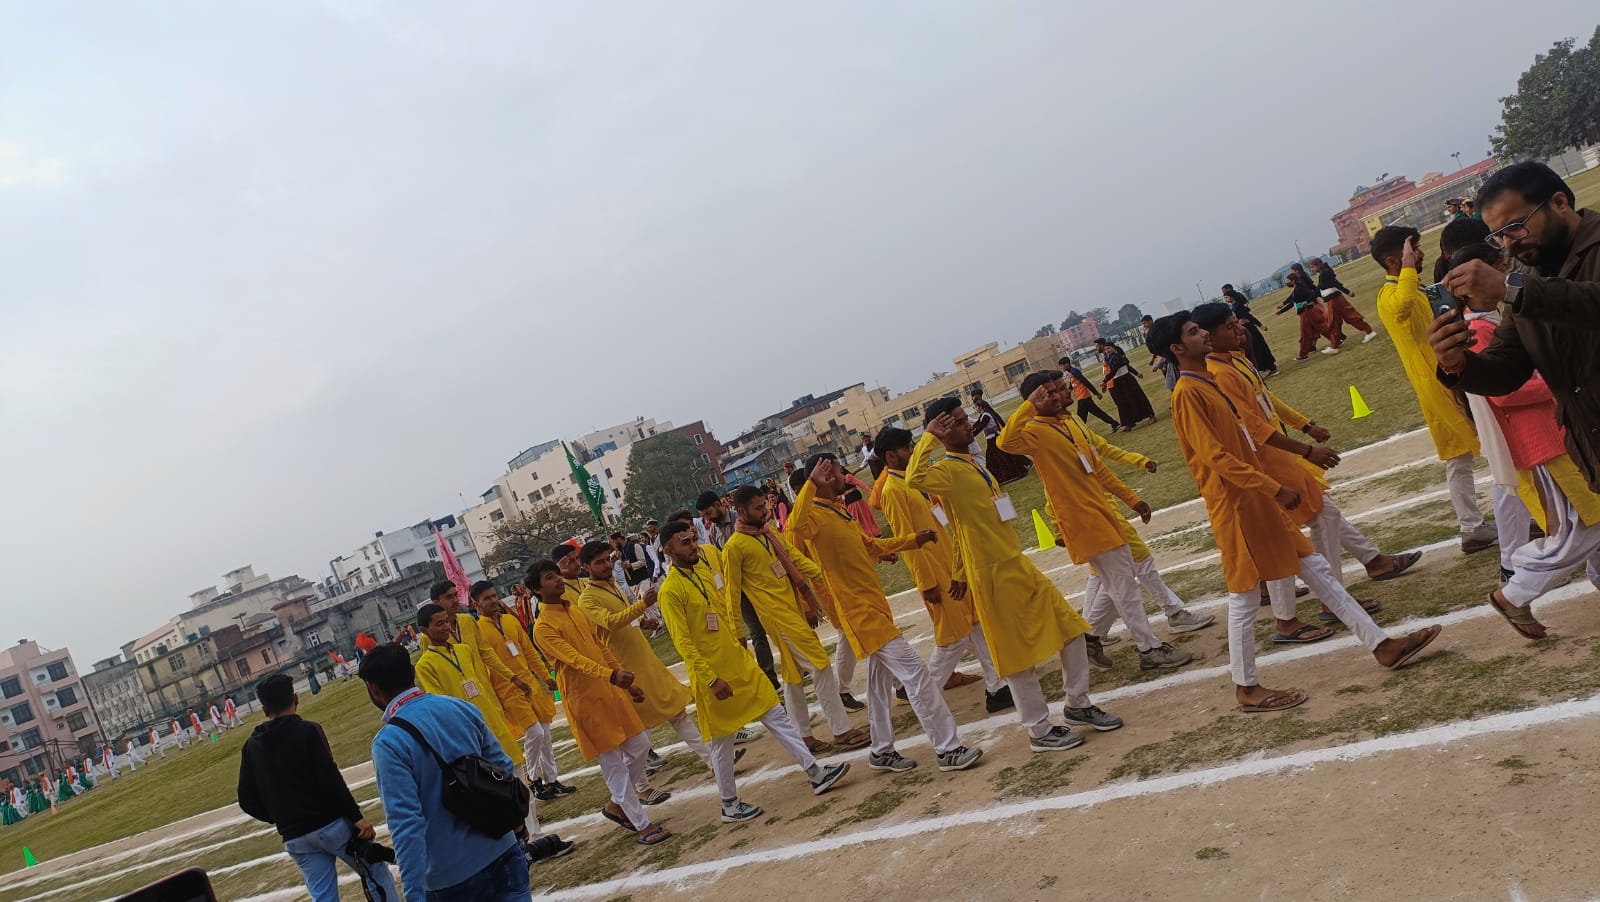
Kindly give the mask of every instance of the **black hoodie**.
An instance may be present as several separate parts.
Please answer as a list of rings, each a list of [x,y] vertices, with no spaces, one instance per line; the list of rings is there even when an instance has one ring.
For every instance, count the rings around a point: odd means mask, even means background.
[[[345,783],[320,725],[293,714],[274,718],[256,728],[242,749],[238,793],[239,807],[251,817],[275,825],[280,836],[288,840],[316,831],[341,818],[355,823],[364,817]]]

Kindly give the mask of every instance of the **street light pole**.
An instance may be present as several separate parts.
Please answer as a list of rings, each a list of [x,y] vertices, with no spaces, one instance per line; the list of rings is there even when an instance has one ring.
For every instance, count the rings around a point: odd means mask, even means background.
[[[1297,240],[1294,240],[1294,245],[1296,249],[1296,255],[1299,262],[1303,263],[1305,259]]]
[[[1460,161],[1461,153],[1458,151],[1451,154],[1451,155],[1455,160],[1458,171],[1461,167]]]
[[[1201,281],[1196,281],[1195,286],[1201,303],[1206,303],[1206,298],[1201,286]]]

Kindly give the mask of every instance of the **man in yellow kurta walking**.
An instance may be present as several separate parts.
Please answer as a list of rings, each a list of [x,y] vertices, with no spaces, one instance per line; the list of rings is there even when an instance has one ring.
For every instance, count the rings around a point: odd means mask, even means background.
[[[892,718],[894,682],[899,681],[934,751],[940,771],[964,770],[976,765],[983,751],[961,745],[955,721],[943,697],[940,684],[934,682],[921,658],[900,633],[876,572],[877,558],[922,547],[939,539],[932,529],[902,534],[890,540],[867,536],[841,500],[848,483],[835,457],[814,456],[806,462],[806,476],[785,531],[811,552],[838,607],[840,632],[867,669],[867,705],[872,746],[868,761],[870,769],[898,773],[916,768],[916,762],[897,753]]]
[[[1374,234],[1371,244],[1372,257],[1388,274],[1377,298],[1378,314],[1389,333],[1421,407],[1427,427],[1433,439],[1439,459],[1445,462],[1448,489],[1461,531],[1461,547],[1465,554],[1487,549],[1498,543],[1497,531],[1485,519],[1477,499],[1473,472],[1474,456],[1481,451],[1474,427],[1456,404],[1452,392],[1436,379],[1437,359],[1426,334],[1435,314],[1421,289],[1419,273],[1425,257],[1418,244],[1419,234],[1415,228],[1388,225]]]
[[[526,759],[519,739],[533,719],[523,694],[530,688],[507,669],[500,659],[481,645],[475,619],[471,613],[461,609],[459,591],[448,579],[434,584],[430,592],[432,602],[446,611],[451,629],[452,643],[476,665],[482,677],[476,685],[483,695],[471,700],[481,710],[492,706],[498,713],[499,730],[486,712],[485,718],[507,754],[517,766],[524,767]],[[432,641],[425,629],[418,638],[425,657]],[[505,702],[523,699],[523,705],[507,712]]]
[[[1014,707],[1011,692],[995,669],[967,587],[956,544],[947,531],[948,516],[942,507],[935,508],[932,499],[905,484],[905,470],[911,458],[913,438],[909,430],[886,426],[873,441],[873,448],[885,464],[875,497],[896,535],[910,535],[927,529],[935,532],[939,540],[905,552],[901,557],[909,569],[934,626],[935,648],[928,660],[928,671],[935,685],[943,687],[965,653],[970,651],[978,662],[986,687],[985,711],[995,713]]]
[[[1011,687],[1020,721],[1029,730],[1031,750],[1041,752],[1071,749],[1085,742],[1083,736],[1066,727],[1052,725],[1036,667],[1053,658],[1060,660],[1067,699],[1063,714],[1067,721],[1105,731],[1121,728],[1123,721],[1093,705],[1088,693],[1090,673],[1084,640],[1090,626],[1067,604],[1057,587],[1026,558],[1009,520],[1016,518],[1013,504],[999,489],[997,481],[966,452],[973,439],[973,428],[957,398],[942,398],[928,404],[924,411],[927,431],[916,446],[904,478],[910,489],[938,496],[950,519],[966,580],[995,665]],[[942,444],[947,456],[935,463],[933,454]]]
[[[1138,650],[1141,670],[1172,669],[1192,662],[1193,654],[1158,640],[1150,626],[1136,576],[1132,550],[1122,534],[1126,520],[1108,502],[1108,494],[1117,497],[1148,524],[1151,516],[1150,507],[1109,470],[1089,439],[1087,430],[1065,418],[1070,402],[1060,370],[1048,369],[1029,374],[1020,386],[1025,400],[1004,425],[997,443],[1004,452],[1031,457],[1060,525],[1062,537],[1074,563],[1090,563],[1099,581],[1099,589],[1123,618]]]
[[[867,731],[852,727],[842,701],[837,679],[828,654],[814,629],[823,612],[807,580],[822,578],[820,568],[774,530],[765,494],[754,486],[741,486],[732,497],[738,516],[734,531],[723,548],[724,575],[729,599],[743,596],[751,602],[769,638],[779,647],[785,707],[804,734],[813,753],[830,749],[849,750],[867,746],[871,740]],[[808,734],[810,717],[804,691],[802,671],[811,675],[819,705],[825,714],[834,737],[831,743],[820,742]]]
[[[671,836],[662,826],[652,825],[634,787],[643,780],[650,738],[635,708],[647,701],[645,691],[635,684],[633,673],[623,668],[586,616],[563,597],[565,584],[553,562],[541,561],[529,568],[530,587],[540,598],[540,612],[534,631],[534,640],[556,669],[556,677],[571,732],[585,760],[597,760],[611,798],[600,814],[618,825],[636,832],[639,845],[655,845]]]
[[[697,544],[694,524],[669,518],[661,533],[662,548],[671,565],[658,594],[658,608],[689,675],[701,732],[709,738],[713,770],[721,801],[721,819],[725,824],[749,821],[761,816],[762,808],[739,800],[734,772],[736,735],[748,721],[759,720],[805,773],[814,794],[821,795],[833,787],[848,771],[849,764],[822,765],[814,757],[751,653],[741,645],[736,629],[737,619],[717,573],[702,556],[706,546]]]
[[[1316,552],[1285,514],[1301,504],[1300,493],[1265,473],[1255,443],[1232,403],[1207,373],[1206,358],[1212,350],[1211,338],[1186,311],[1157,319],[1147,335],[1147,349],[1177,365],[1180,374],[1171,399],[1173,419],[1183,455],[1204,499],[1229,588],[1229,651],[1236,699],[1246,714],[1279,711],[1301,705],[1308,696],[1299,690],[1270,690],[1258,684],[1255,665],[1255,623],[1259,605],[1258,584],[1265,580],[1274,598],[1292,592],[1296,574],[1311,587],[1372,653],[1380,665],[1395,670],[1405,665],[1438,636],[1440,628],[1432,625],[1397,639],[1389,638],[1334,577],[1328,562]]]
[[[573,793],[577,789],[559,782],[550,729],[557,707],[547,685],[549,679],[519,621],[506,609],[494,584],[482,579],[469,587],[473,607],[477,612],[476,624],[480,646],[497,657],[516,676],[532,688],[525,701],[533,722],[521,736],[527,778],[537,799],[547,801]]]

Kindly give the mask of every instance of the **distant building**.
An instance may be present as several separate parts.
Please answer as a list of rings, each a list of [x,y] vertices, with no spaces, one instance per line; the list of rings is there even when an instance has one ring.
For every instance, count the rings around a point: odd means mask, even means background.
[[[760,483],[769,477],[775,476],[782,471],[782,464],[789,459],[780,455],[779,449],[772,447],[766,447],[755,450],[726,462],[723,472],[724,483],[731,488],[736,486]]]
[[[329,586],[329,595],[339,595],[380,585],[402,577],[409,568],[419,565],[441,562],[437,533],[441,535],[471,581],[482,579],[484,574],[475,540],[465,522],[452,515],[432,520],[425,520],[398,530],[376,533],[373,540],[329,562],[333,579]]]
[[[354,640],[358,632],[365,632],[382,643],[391,640],[403,625],[414,624],[417,608],[429,601],[429,589],[443,571],[431,569],[412,571],[402,578],[312,605],[304,599],[286,602],[274,611],[276,618],[304,650],[301,660],[320,670],[332,665],[333,660],[327,652],[334,651],[353,663]]]
[[[1443,225],[1446,219],[1445,202],[1452,198],[1473,198],[1488,176],[1501,166],[1500,161],[1490,158],[1450,174],[1428,173],[1417,184],[1403,177],[1391,178],[1369,188],[1359,186],[1347,209],[1332,217],[1339,239],[1329,252],[1343,260],[1366,254],[1370,238],[1380,228],[1390,225],[1406,225],[1424,231]]]
[[[300,643],[289,638],[271,612],[251,619],[248,626],[229,625],[216,630],[204,628],[190,640],[174,648],[164,648],[159,655],[136,664],[141,686],[158,721],[183,715],[191,708],[202,715],[210,704],[221,706],[225,697],[234,696],[238,703],[260,678],[284,668],[298,653]]]
[[[698,474],[702,486],[709,488],[723,484],[722,462],[723,446],[701,419],[683,426],[670,430],[692,441],[699,456],[703,467]]]
[[[623,448],[633,443],[675,429],[670,422],[637,417],[632,421],[595,431],[579,437],[576,442],[588,456],[598,457],[608,451]],[[513,470],[518,468],[514,465],[507,468]]]
[[[141,733],[141,729],[155,721],[156,715],[139,676],[137,663],[125,659],[119,654],[96,663],[92,672],[81,677],[84,687],[92,703],[104,735],[108,741]]]
[[[0,651],[0,778],[9,778],[18,785],[26,778],[62,768],[66,763],[94,753],[100,744],[99,727],[89,698],[67,649],[48,650],[31,640],[21,640],[15,645]]]
[[[915,430],[920,429],[926,404],[941,397],[958,397],[966,404],[966,393],[973,385],[981,385],[990,399],[1018,386],[1029,372],[1055,368],[1061,353],[1057,336],[1052,335],[1029,340],[1002,350],[996,341],[953,358],[956,369],[916,388],[874,405],[868,413],[872,433],[885,426],[896,425]]]
[[[1332,255],[1348,258],[1365,254],[1371,234],[1367,229],[1366,220],[1371,213],[1392,203],[1396,199],[1416,190],[1416,183],[1403,176],[1394,176],[1371,186],[1357,186],[1349,200],[1347,208],[1331,218],[1339,240],[1330,250]]]
[[[1061,350],[1068,353],[1093,345],[1094,341],[1101,337],[1099,325],[1095,320],[1085,319],[1079,323],[1058,333],[1058,342]]]

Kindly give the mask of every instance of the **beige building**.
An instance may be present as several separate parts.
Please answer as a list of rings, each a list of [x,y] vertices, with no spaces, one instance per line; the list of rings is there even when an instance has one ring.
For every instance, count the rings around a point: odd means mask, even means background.
[[[965,404],[967,389],[981,383],[987,396],[992,397],[1019,386],[1028,373],[1056,367],[1061,353],[1057,337],[1052,335],[1026,341],[1002,350],[995,341],[953,358],[954,370],[940,378],[874,405],[864,414],[871,432],[895,424],[914,429],[921,426],[925,404],[942,397],[960,397]]]

